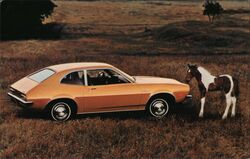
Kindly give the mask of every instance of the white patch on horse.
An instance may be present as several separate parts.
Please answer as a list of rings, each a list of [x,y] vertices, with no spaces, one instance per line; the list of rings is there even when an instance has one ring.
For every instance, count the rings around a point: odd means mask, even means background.
[[[201,106],[200,110],[199,117],[203,117],[204,111],[205,97],[201,98]]]
[[[202,67],[198,67],[198,70],[201,74],[201,80],[204,85],[206,89],[207,92],[208,90],[208,88],[210,83],[214,83],[215,76],[211,75],[207,70]]]

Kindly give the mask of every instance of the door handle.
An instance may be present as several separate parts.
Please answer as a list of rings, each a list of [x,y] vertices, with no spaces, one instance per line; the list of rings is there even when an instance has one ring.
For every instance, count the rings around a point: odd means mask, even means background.
[[[96,88],[92,88],[89,90],[96,90]]]

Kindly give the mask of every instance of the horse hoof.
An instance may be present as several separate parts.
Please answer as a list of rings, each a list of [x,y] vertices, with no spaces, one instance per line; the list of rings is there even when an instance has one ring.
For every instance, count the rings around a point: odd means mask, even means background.
[[[227,117],[228,116],[223,116],[222,118],[224,121]]]
[[[235,117],[235,114],[231,114],[231,117]]]
[[[202,118],[203,118],[203,114],[199,114],[199,117]]]

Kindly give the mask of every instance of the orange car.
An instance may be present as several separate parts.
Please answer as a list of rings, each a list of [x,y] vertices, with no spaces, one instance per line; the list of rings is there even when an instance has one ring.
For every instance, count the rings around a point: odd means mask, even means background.
[[[191,97],[188,94],[190,90],[189,86],[173,79],[155,77],[139,76],[131,76],[116,68],[108,64],[102,63],[72,63],[50,66],[40,70],[25,77],[11,85],[8,95],[15,101],[25,108],[31,108],[48,111],[53,120],[65,121],[75,114],[80,114],[106,112],[124,111],[147,110],[153,117],[162,118],[169,112],[170,107],[176,103],[184,101],[187,97]]]

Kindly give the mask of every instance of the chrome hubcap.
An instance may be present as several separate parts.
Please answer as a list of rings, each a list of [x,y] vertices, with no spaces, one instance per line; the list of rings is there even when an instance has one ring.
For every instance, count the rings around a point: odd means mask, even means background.
[[[68,118],[70,113],[70,109],[69,106],[63,103],[59,103],[61,104],[57,104],[56,107],[55,105],[52,111],[53,118],[55,118],[57,120],[64,120]]]
[[[161,117],[165,115],[168,111],[168,104],[166,103],[167,102],[161,99],[158,99],[154,101],[151,103],[151,108],[150,110],[152,114],[153,115],[157,117]]]

